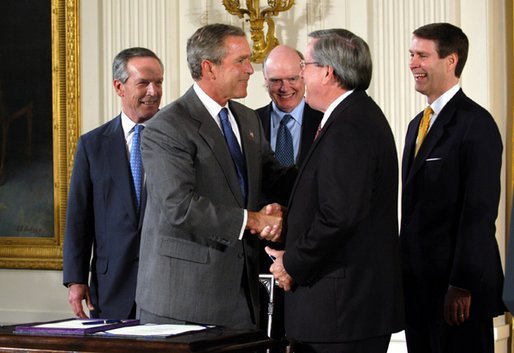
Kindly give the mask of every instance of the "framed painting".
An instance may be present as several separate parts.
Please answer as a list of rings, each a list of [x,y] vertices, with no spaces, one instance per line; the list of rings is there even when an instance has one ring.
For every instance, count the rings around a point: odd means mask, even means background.
[[[78,0],[1,0],[0,5],[0,41],[2,45],[0,52],[0,124],[2,132],[0,138],[0,268],[47,269],[61,269],[67,194],[76,143],[79,131],[79,65]]]

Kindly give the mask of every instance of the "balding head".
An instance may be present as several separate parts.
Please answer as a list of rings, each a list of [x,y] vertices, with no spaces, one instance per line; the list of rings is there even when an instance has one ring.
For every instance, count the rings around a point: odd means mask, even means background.
[[[305,90],[300,63],[304,56],[295,49],[286,45],[279,45],[270,52],[263,63],[263,71],[266,87],[271,98],[275,103],[279,109],[285,112],[290,112],[300,103],[304,96]]]

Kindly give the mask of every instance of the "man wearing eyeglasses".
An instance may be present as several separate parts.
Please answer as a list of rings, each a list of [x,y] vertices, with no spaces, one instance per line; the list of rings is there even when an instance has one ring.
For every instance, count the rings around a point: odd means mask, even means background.
[[[293,48],[286,45],[279,45],[270,52],[263,62],[263,71],[265,86],[272,101],[267,105],[256,110],[260,118],[266,135],[275,154],[275,158],[284,166],[296,165],[300,166],[305,158],[310,148],[323,115],[320,111],[314,110],[304,101],[305,87],[300,64],[303,59],[303,54]],[[283,293],[276,290],[274,300],[274,311],[271,337],[278,339],[284,338],[283,307]],[[263,241],[261,251],[261,273],[268,273],[272,262],[263,249],[267,245],[276,248],[282,245]],[[261,322],[266,323],[263,316]],[[261,316],[267,314],[261,312]]]
[[[305,51],[305,62],[301,62],[306,88],[306,100],[311,106],[324,112],[321,129],[298,173],[288,204],[285,231],[285,251],[265,250],[276,259],[270,269],[281,288],[285,290],[285,331],[292,344],[293,353],[387,353],[391,333],[403,330],[403,306],[399,249],[397,208],[398,182],[398,163],[394,138],[388,122],[381,109],[366,92],[372,78],[372,61],[368,44],[360,37],[347,30],[335,28],[310,32],[310,39]]]
[[[305,103],[304,95],[305,87],[300,65],[303,55],[298,51],[286,45],[279,45],[270,52],[263,63],[263,73],[266,87],[272,101],[266,106],[257,109],[265,132],[279,162],[283,165],[288,166],[294,164],[300,166],[310,148],[323,115],[320,111],[315,110]]]

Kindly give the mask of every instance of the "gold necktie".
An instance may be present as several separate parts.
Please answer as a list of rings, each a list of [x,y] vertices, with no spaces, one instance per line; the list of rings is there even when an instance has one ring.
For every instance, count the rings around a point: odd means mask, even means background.
[[[430,125],[430,121],[433,111],[431,107],[427,106],[424,111],[424,113],[419,126],[416,144],[415,152],[415,156],[417,155],[418,151],[426,136]]]

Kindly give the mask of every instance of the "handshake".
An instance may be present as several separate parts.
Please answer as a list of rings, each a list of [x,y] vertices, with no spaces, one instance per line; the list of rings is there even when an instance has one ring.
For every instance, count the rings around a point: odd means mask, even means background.
[[[249,229],[252,234],[258,234],[259,238],[268,240],[274,242],[278,242],[283,240],[281,236],[282,230],[284,208],[276,202],[265,206],[258,212],[253,212],[249,211],[247,220],[246,229]]]

